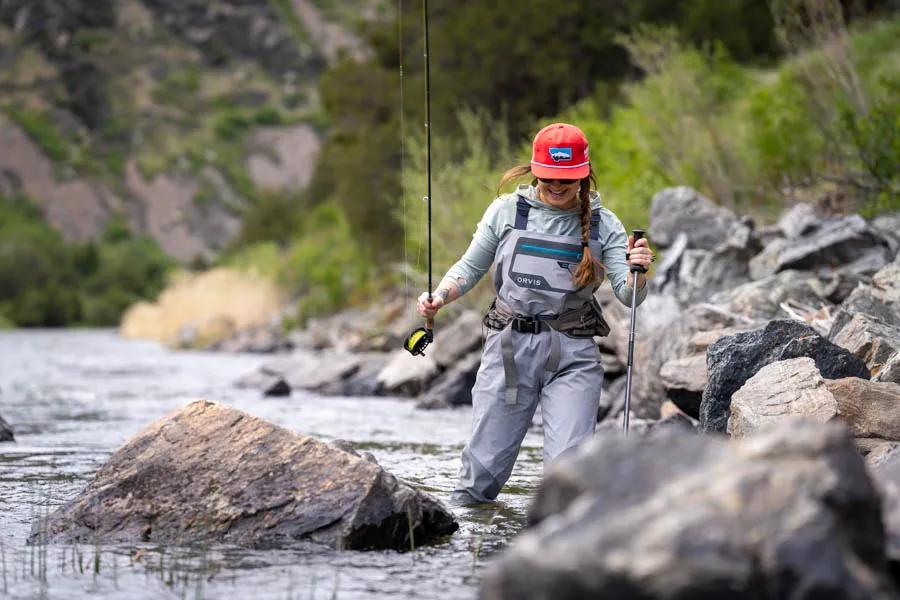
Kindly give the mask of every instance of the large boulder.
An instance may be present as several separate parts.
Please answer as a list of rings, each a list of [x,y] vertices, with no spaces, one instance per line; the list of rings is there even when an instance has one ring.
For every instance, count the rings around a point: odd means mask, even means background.
[[[412,543],[423,544],[455,531],[457,524],[440,502],[402,482],[376,464],[344,450],[292,432],[232,408],[206,401],[196,401],[145,428],[115,453],[76,498],[33,526],[32,540],[90,543],[101,541],[180,543],[200,541],[220,541],[255,547],[267,547],[308,539],[340,548],[357,549],[378,548],[409,549]]]
[[[763,367],[733,394],[730,405],[730,415],[727,422],[727,432],[734,437],[743,437],[775,422],[790,418],[803,417],[824,423],[837,416],[838,411],[836,399],[825,386],[825,381],[811,358],[802,357],[769,363]]]
[[[731,211],[717,205],[697,191],[689,187],[680,186],[664,189],[656,193],[652,198],[649,218],[649,238],[660,247],[667,247],[673,245],[679,233],[687,233],[689,237],[688,248],[711,250],[728,238],[739,218]]]
[[[10,425],[0,416],[0,442],[14,441],[14,436],[13,431]]]
[[[700,406],[700,424],[704,432],[726,432],[732,395],[763,367],[773,362],[806,356],[812,358],[823,377],[827,379],[850,377],[870,378],[870,374],[863,361],[848,351],[833,344],[818,334],[809,326],[790,320],[776,320],[768,323],[762,328],[722,338],[707,350],[708,381]]]
[[[748,439],[730,443],[717,437],[688,435],[670,430],[643,437],[608,436],[596,438],[568,460],[558,461],[548,472],[529,514],[533,527],[518,537],[485,574],[482,592],[483,600],[623,598],[647,600],[700,598],[771,599],[889,599],[898,597],[887,575],[880,499],[849,436],[841,426],[800,421]]]
[[[748,435],[774,422],[790,418],[803,417],[822,422],[840,418],[855,437],[877,439],[887,441],[900,441],[900,385],[889,383],[877,383],[854,377],[832,380],[823,379],[812,358],[802,357],[767,364],[732,395],[731,412],[727,426],[727,432],[733,436]]]

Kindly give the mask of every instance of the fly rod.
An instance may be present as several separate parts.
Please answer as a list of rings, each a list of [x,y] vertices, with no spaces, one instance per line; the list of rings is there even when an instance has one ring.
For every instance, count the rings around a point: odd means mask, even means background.
[[[432,201],[431,142],[431,112],[430,89],[430,67],[428,13],[428,0],[423,0],[424,59],[425,73],[425,101],[426,117],[425,121],[426,139],[426,158],[427,188],[425,199],[427,203],[427,215],[428,275],[428,302],[432,301],[433,278],[432,259]],[[416,329],[407,338],[404,343],[404,348],[413,355],[424,355],[424,350],[433,340],[433,333],[434,325],[433,318],[428,318],[425,323],[425,327]]]

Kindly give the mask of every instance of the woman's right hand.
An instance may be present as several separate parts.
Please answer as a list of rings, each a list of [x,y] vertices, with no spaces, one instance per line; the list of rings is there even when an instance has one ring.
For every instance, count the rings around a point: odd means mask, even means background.
[[[429,301],[429,292],[423,292],[419,297],[417,301],[416,308],[417,312],[426,319],[433,319],[435,315],[444,305],[445,301],[443,297],[439,295],[432,295]]]

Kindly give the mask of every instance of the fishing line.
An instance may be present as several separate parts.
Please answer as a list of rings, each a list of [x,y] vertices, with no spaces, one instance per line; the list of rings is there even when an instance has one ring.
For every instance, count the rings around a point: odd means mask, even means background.
[[[427,202],[428,284],[427,293],[428,301],[432,302],[433,279],[432,256],[432,210],[431,135],[430,71],[429,46],[428,11],[428,0],[423,0],[424,61],[425,65],[425,92],[426,114],[425,124],[426,134],[426,166],[427,192],[424,198]],[[424,350],[433,340],[433,318],[427,318],[424,328],[418,328],[409,335],[404,342],[403,347],[413,355],[424,355]]]
[[[402,204],[402,233],[403,259],[403,268],[405,284],[405,298],[411,298],[411,291],[409,269],[407,229],[408,219],[406,190],[405,185],[405,114],[403,55],[403,0],[398,0],[398,45],[399,67],[399,85],[400,121],[399,126],[400,132],[400,185]]]

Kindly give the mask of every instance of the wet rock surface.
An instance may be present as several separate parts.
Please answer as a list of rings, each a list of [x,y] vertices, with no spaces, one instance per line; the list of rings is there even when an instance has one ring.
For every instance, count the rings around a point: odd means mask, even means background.
[[[196,401],[144,429],[111,456],[80,495],[32,527],[32,538],[44,541],[92,543],[112,541],[177,543],[187,541],[215,540],[255,547],[279,546],[306,539],[345,549],[408,549],[412,536],[417,544],[424,544],[456,531],[457,525],[450,513],[436,500],[402,482],[376,464],[354,453],[289,431],[242,412],[209,401]]]
[[[568,460],[558,462],[549,472],[530,511],[531,529],[522,534],[486,573],[481,596],[488,600],[502,599],[615,597],[620,598],[897,598],[888,574],[880,499],[848,434],[842,427],[801,421],[783,425],[746,440],[730,443],[717,437],[689,435],[669,430],[642,437],[602,436]],[[664,455],[677,460],[659,460]]]

